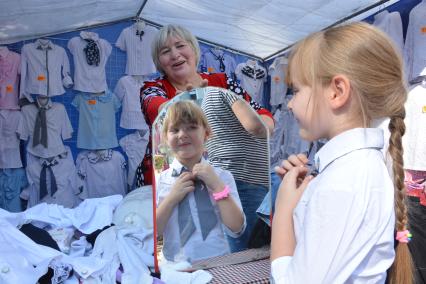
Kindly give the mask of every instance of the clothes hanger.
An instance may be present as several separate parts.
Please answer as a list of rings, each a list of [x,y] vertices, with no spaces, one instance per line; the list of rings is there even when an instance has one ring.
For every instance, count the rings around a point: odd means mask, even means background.
[[[50,44],[50,40],[46,38],[40,38],[39,37],[38,42],[41,44],[39,45],[46,46]]]
[[[139,32],[143,31],[146,26],[146,23],[142,18],[138,17],[135,20],[135,26],[138,32]]]
[[[50,100],[51,99],[47,96],[42,95],[38,95],[36,98],[37,102],[40,107],[45,107],[49,104]]]

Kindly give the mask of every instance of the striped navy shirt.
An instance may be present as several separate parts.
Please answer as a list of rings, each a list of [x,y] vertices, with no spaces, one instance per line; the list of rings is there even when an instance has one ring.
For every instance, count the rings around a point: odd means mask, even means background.
[[[202,104],[202,108],[207,118],[212,129],[213,134],[206,144],[209,160],[214,166],[218,166],[231,172],[236,180],[262,185],[268,187],[269,181],[269,160],[267,139],[256,137],[246,131],[233,112],[231,107],[234,102],[241,98],[236,94],[224,89],[216,89],[208,91]]]

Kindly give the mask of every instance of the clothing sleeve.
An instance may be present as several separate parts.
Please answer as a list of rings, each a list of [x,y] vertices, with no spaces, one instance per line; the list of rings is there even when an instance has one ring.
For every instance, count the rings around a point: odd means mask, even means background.
[[[18,66],[17,70],[17,74],[20,75],[21,73],[21,61],[22,63],[21,59],[21,55],[17,53],[16,52],[17,56],[17,66]]]
[[[75,52],[75,48],[76,40],[78,40],[78,38],[76,37],[72,38],[68,41],[67,47],[71,53],[71,54],[75,55],[74,52]]]
[[[391,25],[392,23],[391,29],[393,29],[395,42],[402,56],[403,48],[404,44],[403,43],[403,28],[401,16],[399,12],[396,12],[392,14],[392,20]]]
[[[242,73],[241,70],[243,67],[244,63],[241,63],[237,65],[234,72],[236,76],[236,79],[241,80]]]
[[[414,39],[414,20],[413,11],[412,11],[409,16],[409,21],[407,29],[405,43],[404,50],[405,72],[408,81],[409,80],[413,80],[412,75],[413,77],[412,70],[413,65]]]
[[[247,102],[248,102],[251,107],[260,115],[265,115],[273,119],[273,115],[266,109],[262,107],[256,102],[252,99],[250,95],[242,88],[240,84],[231,78],[226,78],[227,89],[231,90],[232,91]],[[237,68],[238,70],[238,65]]]
[[[150,86],[143,85],[145,86],[141,90],[141,103],[142,111],[145,117],[146,121],[149,125],[152,125],[156,117],[157,117],[160,105],[169,100],[165,91],[158,86],[152,85]]]
[[[297,224],[304,224],[297,238],[297,244],[293,256],[281,257],[273,261],[271,265],[272,275],[276,283],[346,283],[350,277],[367,257],[381,236],[376,229],[382,226],[381,208],[376,201],[381,198],[378,194],[377,200],[372,200],[370,205],[377,208],[372,216],[365,216],[360,208],[365,208],[366,204],[361,204],[355,199],[353,191],[346,191],[341,189],[315,188],[315,192],[307,204],[301,200],[297,206],[307,206],[304,218],[295,223],[295,231],[298,231]],[[292,219],[303,218],[295,214]],[[370,261],[380,261],[371,259]]]
[[[116,44],[116,47],[123,51],[126,51],[125,36],[124,29],[120,34],[117,40],[115,46]]]
[[[27,69],[27,59],[28,61],[27,54],[27,47],[24,45],[21,52],[21,59],[20,72],[21,76],[20,81],[20,93],[19,98],[25,98],[30,95],[28,94],[26,94],[25,89],[26,91]]]
[[[112,51],[112,47],[110,43],[109,43],[105,40],[101,39],[102,43],[103,47],[104,45],[104,50],[106,57],[109,57]]]
[[[171,181],[167,181],[166,172],[162,172],[156,182],[157,196],[156,195],[157,206],[157,208],[160,204],[165,198],[169,193],[171,189],[172,183],[171,185]]]
[[[76,107],[79,112],[79,109],[81,101],[81,95],[76,95],[72,101],[71,104],[75,107]]]
[[[127,156],[128,144],[128,137],[126,136],[124,137],[119,140],[119,144],[120,146],[126,154]]]
[[[71,138],[72,137],[73,129],[70,121],[66,110],[64,106],[62,104],[61,106],[63,115],[62,120],[62,126],[61,135],[63,140],[66,140]]]
[[[26,108],[28,107],[24,106],[21,111],[21,113],[22,115],[20,120],[19,120],[16,132],[21,140],[28,140],[30,133],[28,127],[27,121],[28,117]]]
[[[74,84],[70,75],[71,74],[70,69],[70,65],[68,57],[64,48],[61,49],[62,53],[62,72],[63,78],[62,82],[64,87],[68,88],[72,86]]]
[[[243,215],[244,221],[242,226],[238,232],[234,232],[224,225],[222,226],[224,230],[225,233],[229,236],[233,238],[237,238],[241,236],[244,232],[246,228],[247,224],[246,221],[246,217],[243,211],[241,202],[236,185],[234,178],[230,172],[225,170],[221,170],[220,178],[224,184],[230,187],[230,195],[232,199],[233,199]]]
[[[114,107],[115,112],[118,112],[121,106],[121,102],[115,94],[112,94],[113,105]]]
[[[114,93],[120,101],[122,101],[125,95],[125,89],[123,85],[122,80],[120,79],[117,84],[114,90]]]
[[[264,72],[265,76],[263,78],[263,82],[267,82],[267,80],[268,74],[267,69],[266,69],[262,67],[262,69]]]

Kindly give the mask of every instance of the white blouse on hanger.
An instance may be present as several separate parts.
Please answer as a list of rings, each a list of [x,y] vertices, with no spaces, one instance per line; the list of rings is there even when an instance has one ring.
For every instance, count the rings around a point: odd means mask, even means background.
[[[108,88],[106,78],[105,66],[112,50],[110,43],[103,39],[99,38],[98,33],[82,31],[79,37],[74,37],[70,39],[67,46],[74,58],[74,64],[75,68],[74,77],[75,84],[74,85],[74,89],[82,92],[96,93],[105,92]],[[90,65],[87,63],[86,56],[84,49],[88,43],[84,40],[87,39],[94,40],[98,46],[100,59],[99,65]]]
[[[249,59],[247,62],[238,64],[235,70],[235,74],[240,81],[241,85],[256,102],[263,106],[264,84],[267,80],[267,74],[266,69],[259,65],[257,61]]]
[[[403,49],[403,29],[401,17],[399,12],[394,12],[390,13],[386,10],[379,13],[374,16],[374,21],[373,25],[377,27],[386,33],[393,41],[402,55]]]

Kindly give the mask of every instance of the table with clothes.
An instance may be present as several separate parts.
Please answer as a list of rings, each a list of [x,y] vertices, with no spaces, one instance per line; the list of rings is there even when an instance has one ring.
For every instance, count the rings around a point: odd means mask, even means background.
[[[101,198],[87,199],[74,209],[66,208],[60,205],[43,203],[32,207],[23,212],[13,213],[0,209],[0,271],[0,283],[20,283],[24,284],[45,283],[125,283],[129,284],[138,283],[156,283],[149,270],[154,264],[153,254],[152,195],[151,186],[136,189],[123,198],[120,194]]]

